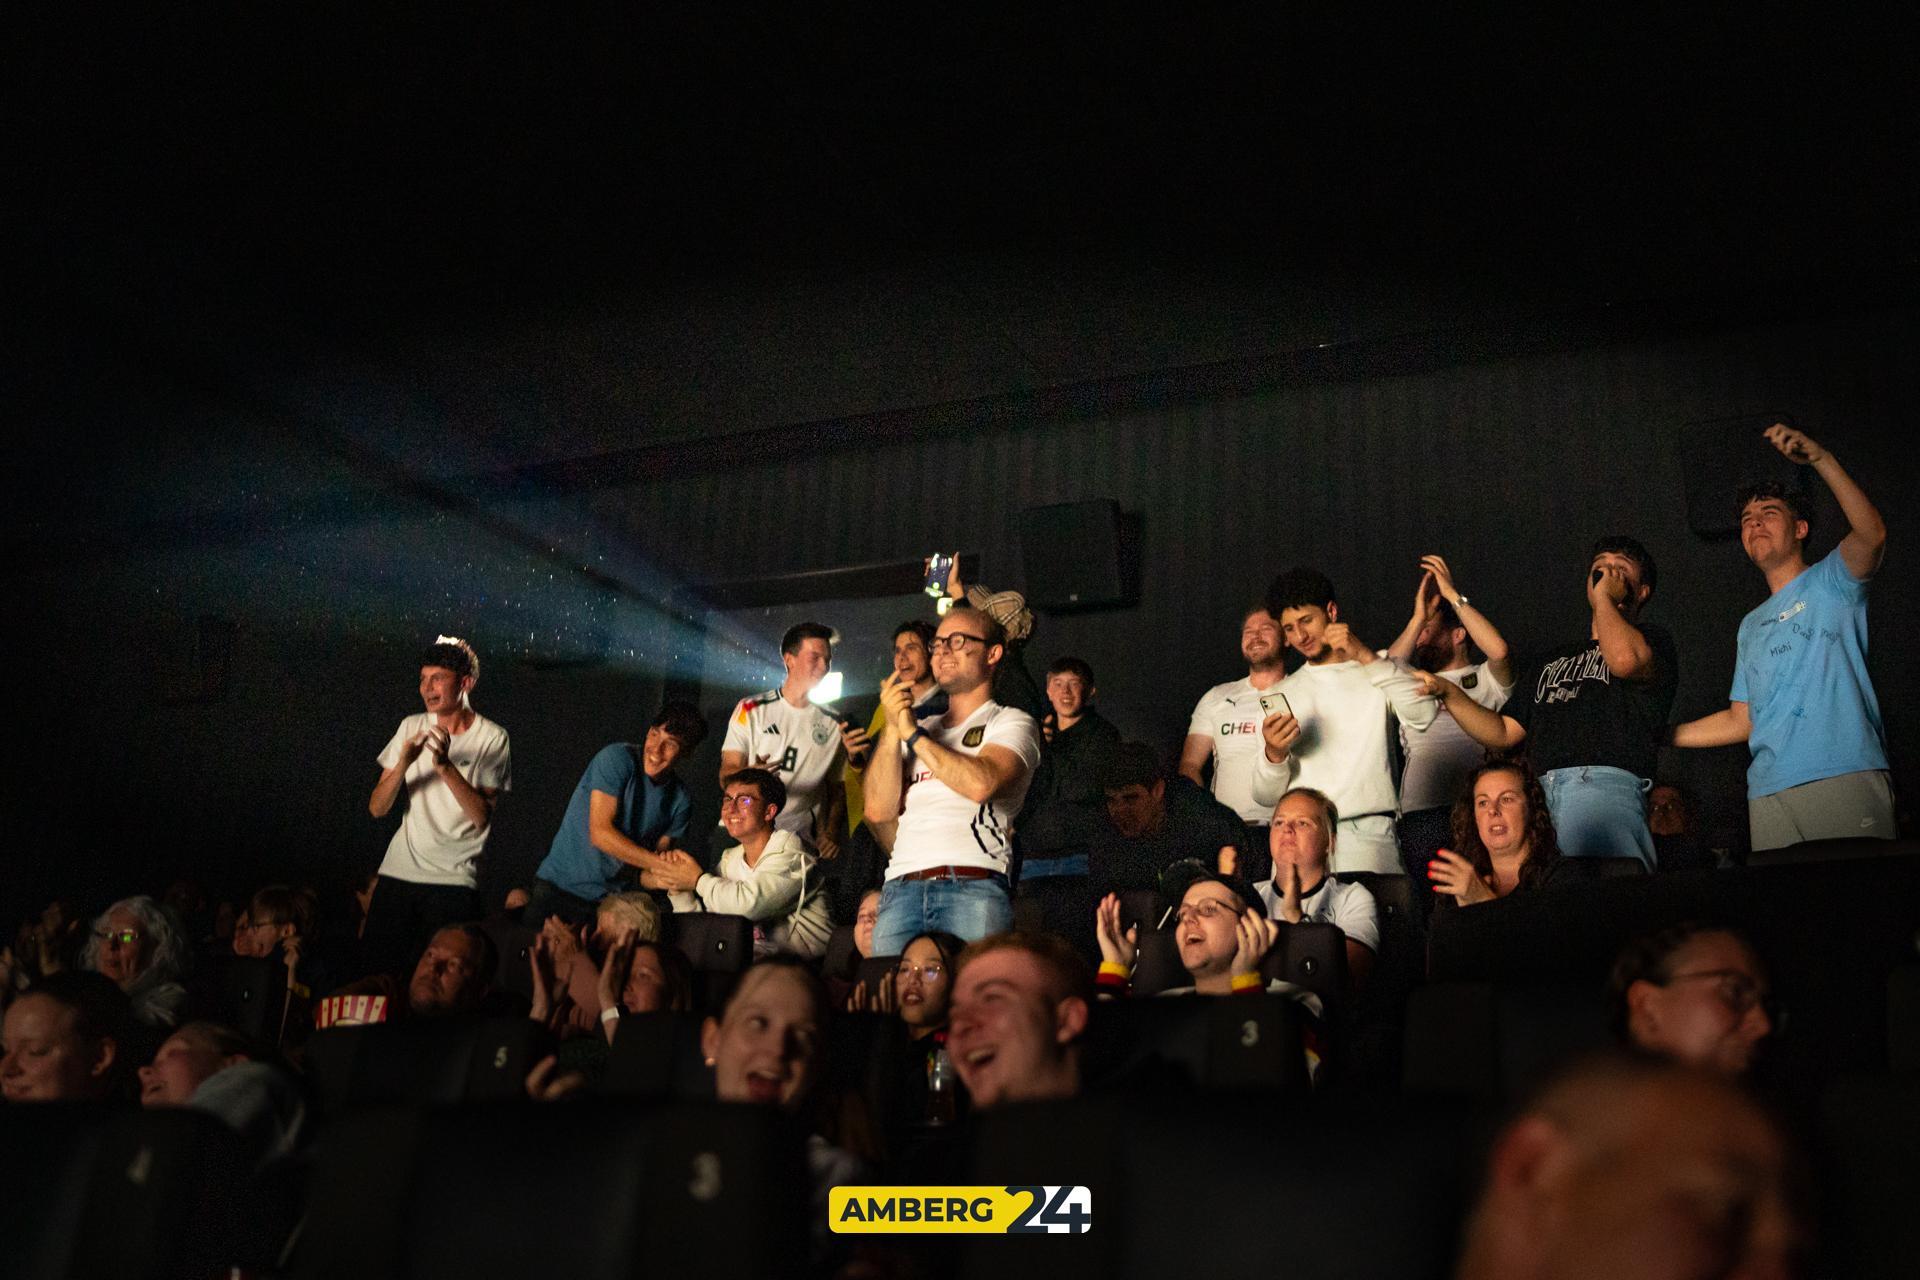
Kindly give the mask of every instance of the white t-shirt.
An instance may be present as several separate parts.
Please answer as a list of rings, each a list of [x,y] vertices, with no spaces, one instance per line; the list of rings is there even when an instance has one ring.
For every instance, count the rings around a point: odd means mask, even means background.
[[[988,700],[957,726],[945,727],[943,715],[918,722],[937,743],[961,755],[976,756],[989,744],[1011,750],[1021,761],[1021,773],[988,802],[976,804],[933,777],[927,766],[902,746],[906,788],[905,801],[886,878],[943,866],[982,867],[1005,874],[1009,868],[1012,819],[1019,811],[1041,754],[1041,734],[1035,721],[1026,713]]]
[[[1302,666],[1280,684],[1302,732],[1285,762],[1275,765],[1265,759],[1264,746],[1254,768],[1253,792],[1263,804],[1275,804],[1289,788],[1303,786],[1319,790],[1335,802],[1343,822],[1369,814],[1397,815],[1398,799],[1390,768],[1389,735],[1393,719],[1425,728],[1439,715],[1439,701],[1423,694],[1408,668],[1392,659],[1381,658],[1363,666],[1354,660]]]
[[[1198,701],[1190,721],[1188,735],[1208,738],[1213,743],[1213,770],[1211,786],[1213,795],[1247,822],[1264,822],[1271,817],[1271,808],[1254,802],[1252,791],[1254,764],[1265,748],[1261,728],[1264,718],[1259,702],[1260,693],[1247,677],[1211,688]]]
[[[1400,787],[1402,811],[1409,813],[1452,805],[1465,778],[1485,760],[1485,749],[1468,735],[1450,715],[1442,714],[1423,730],[1402,722],[1400,732],[1405,761]],[[1497,683],[1487,662],[1436,673],[1459,686],[1473,702],[1497,713],[1513,687]]]
[[[796,708],[775,689],[741,701],[729,720],[722,751],[744,755],[749,766],[776,772],[788,791],[787,805],[776,818],[775,828],[812,837],[815,811],[827,780],[838,776],[845,754],[838,720],[818,703]]]
[[[437,776],[432,752],[423,749],[406,771],[400,802],[403,808],[401,825],[391,840],[379,871],[383,875],[415,883],[477,887],[476,866],[492,826],[476,828],[460,805],[449,786]],[[468,729],[449,738],[448,758],[476,791],[510,791],[510,758],[508,734],[500,725],[476,713]],[[405,718],[377,760],[383,770],[393,767],[403,756],[406,742],[430,727],[432,716],[424,712]]]
[[[1364,885],[1339,881],[1329,872],[1312,893],[1301,898],[1302,922],[1330,923],[1341,929],[1347,938],[1366,946],[1377,955],[1380,947],[1378,907],[1374,897]],[[1278,919],[1282,892],[1273,880],[1258,882],[1255,887],[1266,906],[1269,917]]]

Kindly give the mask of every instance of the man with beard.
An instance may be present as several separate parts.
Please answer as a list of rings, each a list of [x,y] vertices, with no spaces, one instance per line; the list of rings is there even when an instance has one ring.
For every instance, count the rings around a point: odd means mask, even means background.
[[[1512,667],[1507,643],[1491,621],[1457,588],[1446,560],[1436,554],[1421,558],[1422,577],[1416,592],[1413,613],[1404,631],[1386,650],[1387,656],[1454,683],[1472,700],[1492,712],[1503,705],[1512,689]],[[1400,735],[1404,764],[1400,785],[1401,814],[1398,829],[1403,865],[1410,876],[1420,877],[1437,852],[1449,842],[1452,805],[1467,777],[1485,759],[1485,750],[1450,716],[1439,716],[1424,729],[1401,723]]]
[[[1038,726],[1027,713],[999,705],[991,696],[992,675],[1005,654],[1005,633],[990,615],[958,605],[941,621],[932,647],[934,675],[949,698],[946,712],[923,720],[916,714],[912,687],[894,675],[882,683],[881,698],[887,717],[867,772],[864,797],[867,820],[892,848],[873,945],[877,954],[897,954],[915,935],[940,930],[971,941],[1007,929],[1012,922],[1008,882],[1013,818],[1020,809],[1042,749]]]
[[[1247,826],[1264,828],[1271,815],[1271,806],[1260,805],[1252,796],[1252,773],[1262,750],[1261,723],[1265,718],[1259,695],[1276,686],[1285,676],[1282,641],[1277,621],[1263,603],[1247,610],[1242,619],[1240,646],[1248,668],[1246,677],[1210,688],[1195,705],[1177,772],[1198,786],[1207,786],[1202,770],[1212,762],[1211,790],[1214,797],[1236,813]]]

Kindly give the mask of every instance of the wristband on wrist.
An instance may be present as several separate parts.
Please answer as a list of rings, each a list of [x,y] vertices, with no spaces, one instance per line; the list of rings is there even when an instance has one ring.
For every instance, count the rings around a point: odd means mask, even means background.
[[[912,751],[913,747],[918,741],[927,736],[927,731],[922,727],[916,727],[914,733],[907,738],[905,744],[908,751]]]
[[[621,1016],[621,1011],[618,1005],[612,1005],[603,1010],[600,1015],[601,1024],[610,1024],[619,1020]]]
[[[1103,960],[1098,969],[1098,976],[1111,976],[1123,978],[1128,977],[1130,972],[1127,966],[1111,960]]]
[[[1235,993],[1263,988],[1264,984],[1258,972],[1233,975],[1231,979],[1231,988]]]

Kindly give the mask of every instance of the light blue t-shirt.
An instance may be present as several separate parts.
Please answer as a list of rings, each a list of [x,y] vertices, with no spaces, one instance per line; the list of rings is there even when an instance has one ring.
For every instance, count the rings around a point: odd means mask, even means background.
[[[1855,772],[1888,769],[1882,719],[1867,669],[1866,582],[1853,577],[1837,549],[1793,579],[1744,618],[1739,628],[1737,659],[1730,700],[1748,703],[1751,716],[1749,798],[1758,798],[1813,781]]]
[[[618,797],[614,826],[641,847],[650,850],[663,834],[679,840],[686,834],[691,806],[686,789],[670,770],[657,781],[646,776],[636,762],[639,747],[616,742],[596,753],[577,786],[547,856],[536,870],[536,876],[576,896],[596,902],[610,891],[626,865],[593,847],[588,830],[591,793],[597,791]]]

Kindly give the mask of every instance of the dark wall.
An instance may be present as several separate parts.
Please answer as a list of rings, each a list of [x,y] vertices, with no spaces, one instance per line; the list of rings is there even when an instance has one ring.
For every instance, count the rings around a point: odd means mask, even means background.
[[[1659,556],[1662,583],[1651,614],[1676,632],[1682,652],[1681,716],[1724,705],[1736,622],[1764,590],[1734,544],[1705,544],[1687,531],[1677,436],[1681,423],[1785,409],[1834,451],[1880,503],[1892,530],[1888,564],[1873,596],[1874,667],[1903,792],[1915,790],[1920,683],[1900,644],[1919,621],[1912,574],[1914,458],[1902,428],[1920,379],[1911,359],[1920,331],[1911,315],[1875,314],[1468,365],[1430,373],[1296,387],[1219,401],[811,454],[803,432],[779,459],[728,456],[657,483],[422,517],[416,498],[376,492],[326,516],[301,539],[236,531],[12,566],[7,586],[25,624],[15,630],[16,720],[7,808],[14,846],[5,896],[20,903],[61,886],[88,897],[153,886],[182,866],[239,889],[290,873],[341,878],[376,861],[392,827],[365,815],[377,750],[416,701],[413,652],[434,631],[513,606],[541,618],[575,607],[550,596],[503,603],[503,578],[564,580],[569,538],[578,562],[647,562],[684,581],[719,581],[914,557],[936,548],[982,552],[992,586],[1026,586],[1050,570],[1019,560],[1018,512],[1039,503],[1111,497],[1142,520],[1141,597],[1136,607],[1040,620],[1031,665],[1071,651],[1096,667],[1107,711],[1130,733],[1174,751],[1199,692],[1237,673],[1237,611],[1290,563],[1316,563],[1336,578],[1346,615],[1369,642],[1384,646],[1406,620],[1421,552],[1444,552],[1475,599],[1519,647],[1561,642],[1587,625],[1580,578],[1592,536],[1617,529],[1636,534]],[[513,734],[516,779],[492,844],[494,889],[531,873],[585,761],[601,743],[637,734],[658,698],[667,638],[592,666],[525,663],[496,619],[476,629],[489,660],[476,703]],[[206,705],[165,705],[155,691],[170,637],[200,612],[238,623],[225,698]],[[1685,760],[1719,824],[1741,825],[1741,751]],[[499,529],[563,530],[558,561]],[[274,455],[297,472],[301,446],[281,440]],[[1818,550],[1831,547],[1838,521],[1829,503]]]

